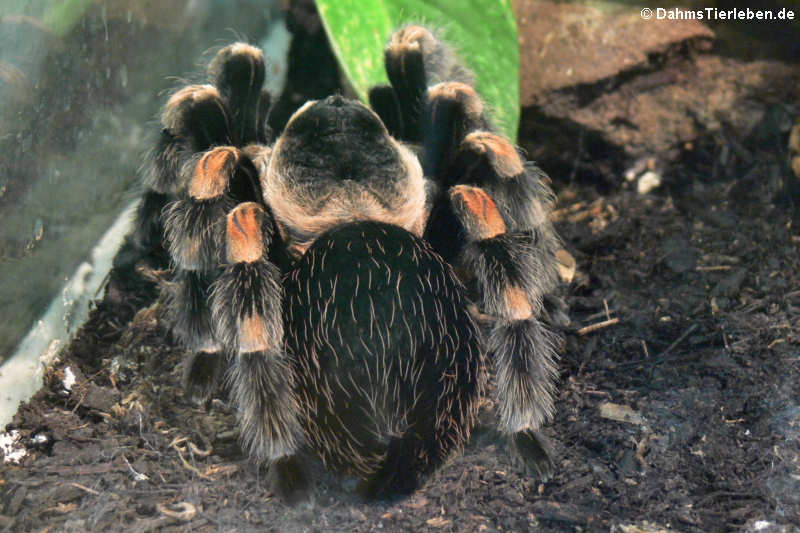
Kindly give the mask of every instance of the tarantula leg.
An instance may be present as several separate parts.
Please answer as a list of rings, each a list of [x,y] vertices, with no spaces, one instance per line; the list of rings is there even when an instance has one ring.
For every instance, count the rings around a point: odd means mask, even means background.
[[[498,203],[498,207],[513,229],[551,227],[548,216],[555,203],[555,197],[549,186],[550,178],[532,162],[524,162],[513,145],[500,135],[491,132],[478,130],[468,133],[457,147],[453,155],[448,172],[460,177],[460,183],[467,183],[483,187]]]
[[[469,84],[475,83],[472,74],[460,64],[450,47],[440,40],[426,28],[416,25],[408,25],[396,31],[389,40],[384,52],[385,66],[393,91],[388,92],[383,88],[378,88],[375,95],[370,94],[370,101],[376,111],[387,124],[400,124],[396,136],[405,141],[416,142],[422,141],[423,114],[426,107],[426,91],[428,86],[444,81],[457,81]],[[393,113],[395,105],[399,106],[400,120]]]
[[[184,393],[188,399],[198,405],[206,405],[220,386],[224,373],[224,369],[228,359],[216,343],[207,348],[208,351],[200,350],[187,352],[183,362],[184,368],[183,377]]]
[[[258,48],[242,42],[238,42],[225,47],[218,52],[208,67],[208,74],[211,82],[216,86],[227,103],[230,111],[230,130],[232,135],[231,144],[241,145],[254,142],[267,143],[270,139],[266,120],[270,105],[269,94],[261,89],[265,78],[265,66],[263,52]]]
[[[506,233],[506,224],[495,203],[481,188],[465,185],[457,185],[450,190],[450,198],[457,215],[464,225],[466,233],[475,239],[486,239]]]
[[[537,238],[537,259],[534,263],[538,269],[535,274],[539,281],[535,297],[542,300],[542,313],[550,325],[564,329],[570,322],[565,302],[551,292],[559,284],[559,250],[569,258],[569,254],[563,250],[549,216],[555,204],[555,196],[549,186],[550,178],[534,163],[524,161],[512,144],[500,135],[484,131],[476,131],[468,134],[460,144],[447,171],[448,175],[459,176],[460,183],[475,185],[483,188],[492,199],[508,224],[509,232],[533,231]]]
[[[394,33],[384,51],[385,66],[391,85],[395,92],[401,113],[402,121],[402,132],[400,136],[403,140],[412,141],[419,141],[421,137],[421,117],[425,107],[425,93],[428,83],[425,69],[424,48],[431,48],[436,41],[427,30],[418,26],[408,26]]]
[[[175,278],[170,283],[168,297],[170,301],[168,307],[172,314],[174,327],[173,331],[186,349],[193,351],[213,352],[219,350],[219,346],[212,334],[212,324],[206,301],[210,293],[209,288],[214,276],[207,273],[185,270],[177,271]]]
[[[487,351],[494,360],[500,429],[507,434],[524,461],[540,472],[549,472],[549,456],[535,432],[553,414],[556,371],[554,337],[537,319],[542,304],[539,274],[543,269],[535,232],[508,232],[506,223],[493,199],[481,188],[468,185],[458,185],[450,189],[450,199],[456,216],[461,222],[469,240],[463,251],[463,267],[476,275],[483,310],[495,319],[487,338]]]
[[[500,319],[493,325],[488,338],[487,349],[494,359],[499,404],[498,408],[501,431],[514,436],[521,432],[537,430],[547,420],[553,416],[554,408],[555,380],[557,376],[556,359],[554,348],[554,336],[535,317],[531,316],[526,319]]]
[[[186,396],[195,403],[204,404],[211,396],[219,385],[225,360],[221,346],[214,337],[210,311],[206,302],[210,293],[210,286],[215,276],[211,273],[183,270],[179,270],[174,278],[167,286],[167,307],[172,319],[173,332],[187,351],[183,361],[184,365],[183,381]]]
[[[126,236],[125,240],[113,261],[113,267],[118,270],[133,270],[137,263],[146,256],[150,255],[153,260],[153,267],[157,268],[168,265],[168,259],[163,244],[163,225],[161,217],[164,208],[170,201],[169,195],[146,189],[135,211],[133,228],[130,234]]]
[[[518,432],[511,435],[509,442],[512,453],[512,458],[516,460],[524,470],[539,477],[541,480],[547,480],[554,474],[556,465],[553,459],[554,452],[552,446],[547,438],[539,432],[531,429],[527,429]]]
[[[557,286],[559,277],[556,251],[562,247],[549,217],[556,199],[549,186],[549,179],[535,164],[523,161],[514,147],[502,136],[487,131],[475,131],[467,135],[457,148],[447,171],[450,175],[459,176],[459,183],[481,187],[493,201],[506,224],[510,235],[525,234],[531,237],[520,237],[526,240],[533,237],[533,246],[527,248],[527,261],[533,281],[527,288],[532,299],[538,303]],[[557,304],[547,297],[548,303]]]
[[[423,138],[425,149],[423,157],[423,167],[427,175],[433,177],[442,187],[449,187],[454,183],[457,176],[449,172],[449,166],[462,140],[472,131],[492,129],[485,115],[484,103],[473,87],[463,82],[443,82],[429,88],[427,93],[428,109],[423,127]]]
[[[473,131],[464,137],[458,148],[457,159],[455,164],[467,171],[470,176],[466,179],[474,178],[490,181],[502,182],[521,176],[525,170],[523,162],[516,150],[506,139],[495,133],[484,131]]]
[[[481,188],[468,185],[456,185],[450,189],[450,201],[456,217],[461,223],[467,236],[467,243],[462,253],[462,262],[469,272],[476,275],[482,291],[484,309],[495,316],[522,319],[537,315],[541,308],[541,274],[545,269],[536,231],[509,231],[495,201]]]
[[[213,85],[189,85],[179,90],[170,97],[161,115],[162,131],[152,157],[153,162],[150,170],[145,176],[145,184],[156,191],[175,194],[186,184],[180,180],[182,166],[193,154],[204,151],[213,146],[229,144],[229,116],[227,108],[218,90]]]
[[[218,386],[226,359],[214,335],[207,302],[211,283],[216,279],[218,267],[224,258],[225,235],[224,222],[227,211],[240,201],[257,198],[260,194],[252,164],[237,148],[222,146],[196,155],[189,159],[182,169],[183,179],[188,185],[179,199],[168,204],[164,211],[165,233],[168,248],[173,261],[178,268],[175,283],[174,297],[170,300],[170,309],[175,319],[175,330],[188,352],[184,365],[184,382],[187,395],[192,399],[202,403],[208,399]]]
[[[190,85],[174,93],[165,106],[161,117],[162,131],[150,156],[143,178],[145,189],[142,200],[135,215],[134,231],[128,237],[120,255],[115,261],[115,267],[129,267],[141,258],[152,253],[162,256],[164,227],[162,217],[163,208],[185,186],[181,179],[181,169],[185,163],[195,152],[204,150],[214,144],[223,144],[227,137],[227,111],[218,91],[210,85]]]
[[[391,86],[385,85],[378,85],[370,89],[369,94],[369,103],[371,108],[379,117],[391,135],[398,139],[405,139],[404,132],[404,123],[400,103],[394,90]]]
[[[239,149],[229,146],[221,146],[195,156],[184,165],[183,172],[188,185],[185,195],[165,207],[165,233],[169,251],[176,265],[184,270],[212,271],[222,262],[225,238],[224,220],[227,213],[239,202],[259,200],[260,192],[255,169],[249,159]]]
[[[293,390],[293,375],[284,346],[281,275],[279,269],[266,258],[274,231],[272,220],[258,203],[248,202],[236,206],[226,217],[226,265],[212,288],[211,307],[216,336],[235,359],[230,375],[232,394],[237,407],[242,440],[252,456],[260,461],[277,462],[294,455],[303,440],[299,417],[299,408]],[[286,494],[294,493],[301,474],[274,476],[279,493]],[[275,467],[279,471],[287,465],[280,461]]]
[[[460,82],[469,85],[475,84],[472,73],[461,65],[452,49],[426,28],[412,24],[395,31],[384,51],[384,61],[386,65],[386,71],[400,107],[403,125],[403,130],[400,136],[404,141],[419,142],[423,140],[423,116],[427,101],[426,92],[429,86],[444,81]]]

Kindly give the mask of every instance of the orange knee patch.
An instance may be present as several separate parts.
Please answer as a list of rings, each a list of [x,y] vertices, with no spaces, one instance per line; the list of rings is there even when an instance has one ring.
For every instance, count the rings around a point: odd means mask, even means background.
[[[237,263],[244,262],[251,263],[260,259],[264,253],[264,246],[262,234],[262,225],[265,215],[261,206],[252,202],[248,202],[239,205],[227,215],[227,259],[229,263]]]
[[[490,238],[506,232],[506,225],[494,201],[481,188],[465,185],[457,185],[451,189],[451,198],[452,202],[459,201],[467,216],[471,217],[470,224],[477,233],[474,237],[481,239]]]
[[[195,167],[194,175],[190,184],[189,194],[194,200],[207,200],[217,198],[226,192],[228,185],[229,179],[239,158],[238,150],[232,147],[220,147],[212,150],[203,155]]]
[[[430,88],[428,94],[429,101],[440,99],[454,101],[461,103],[464,107],[465,112],[469,115],[474,117],[483,113],[483,103],[474,88],[465,83],[459,82],[442,82]]]
[[[506,288],[505,294],[506,302],[509,314],[509,318],[516,320],[524,320],[530,318],[533,314],[533,309],[525,292],[521,287],[511,286]]]
[[[473,132],[466,136],[464,143],[465,147],[486,155],[499,174],[504,177],[511,177],[521,174],[524,170],[523,162],[513,145],[504,138],[496,134],[488,132]]]
[[[276,347],[278,339],[270,339],[264,317],[257,315],[249,315],[239,321],[239,353],[249,353],[259,351],[266,351]]]

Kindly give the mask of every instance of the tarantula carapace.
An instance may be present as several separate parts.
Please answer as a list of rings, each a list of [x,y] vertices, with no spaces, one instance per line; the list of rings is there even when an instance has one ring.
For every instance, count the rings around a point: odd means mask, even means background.
[[[270,96],[261,89],[266,71],[260,49],[239,42],[222,49],[209,65],[210,85],[188,85],[170,96],[161,118],[163,128],[145,179],[146,188],[132,242],[144,251],[165,242],[175,271],[169,289],[174,331],[188,352],[185,367],[187,392],[204,401],[224,382],[237,410],[242,442],[256,460],[269,463],[276,489],[286,495],[303,486],[304,473],[296,454],[310,449],[330,468],[361,478],[364,493],[371,496],[410,492],[468,438],[493,368],[499,426],[528,465],[543,473],[553,466],[536,430],[552,414],[555,369],[553,337],[539,320],[545,295],[557,285],[556,236],[548,217],[554,200],[545,175],[492,128],[469,73],[428,29],[412,25],[395,32],[385,50],[385,64],[391,84],[370,91],[371,108],[337,95],[302,105],[275,140],[267,126]]]

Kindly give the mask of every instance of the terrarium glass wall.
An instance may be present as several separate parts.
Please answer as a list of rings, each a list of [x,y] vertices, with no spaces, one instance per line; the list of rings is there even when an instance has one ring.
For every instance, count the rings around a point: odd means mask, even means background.
[[[103,267],[94,263],[95,246],[137,197],[139,169],[158,129],[158,113],[168,90],[188,80],[202,80],[204,58],[217,47],[241,38],[267,47],[280,25],[280,8],[273,0],[228,2],[220,0],[177,0],[166,2],[150,0],[3,0],[0,4],[0,364],[16,352],[22,340],[55,303],[62,309],[60,319],[68,330],[77,327],[85,310],[71,305],[76,289]],[[280,78],[281,65],[271,64],[272,79]]]

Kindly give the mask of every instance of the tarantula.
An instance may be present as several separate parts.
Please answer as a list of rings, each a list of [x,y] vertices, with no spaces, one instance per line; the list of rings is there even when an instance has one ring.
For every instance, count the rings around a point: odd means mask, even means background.
[[[310,449],[330,468],[359,478],[363,493],[372,496],[410,492],[468,438],[487,387],[490,362],[494,372],[499,427],[527,463],[543,474],[552,468],[546,447],[535,430],[552,414],[555,373],[554,337],[540,321],[544,299],[557,283],[556,250],[560,245],[548,216],[554,201],[547,176],[492,128],[469,71],[459,63],[450,48],[422,26],[408,25],[393,34],[384,52],[390,85],[372,88],[369,107],[337,95],[302,105],[275,139],[267,125],[271,97],[261,88],[266,71],[261,50],[241,42],[223,48],[209,64],[209,85],[187,85],[171,95],[161,114],[162,130],[145,177],[146,188],[132,241],[143,251],[165,242],[175,272],[168,291],[174,331],[186,349],[185,383],[189,396],[203,402],[224,382],[237,409],[242,442],[256,461],[269,463],[276,490],[285,496],[303,488],[306,480],[297,453]]]

